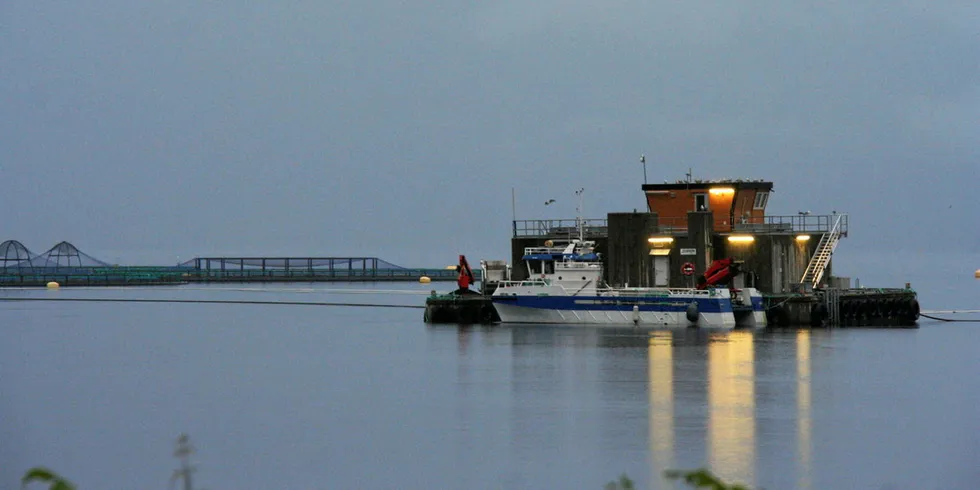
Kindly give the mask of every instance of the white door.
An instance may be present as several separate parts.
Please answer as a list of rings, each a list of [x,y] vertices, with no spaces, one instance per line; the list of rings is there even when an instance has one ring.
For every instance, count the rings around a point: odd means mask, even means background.
[[[669,277],[668,256],[654,256],[654,287],[667,287],[669,284]]]

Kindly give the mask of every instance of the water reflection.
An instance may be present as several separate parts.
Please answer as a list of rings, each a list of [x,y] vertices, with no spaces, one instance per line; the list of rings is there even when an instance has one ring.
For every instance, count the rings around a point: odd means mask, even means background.
[[[798,489],[811,489],[811,470],[812,448],[811,431],[812,427],[811,398],[810,330],[803,329],[798,331],[796,336],[797,352],[797,420],[798,426],[797,437],[798,447],[797,451],[799,479]]]
[[[673,336],[671,331],[652,332],[649,339],[648,359],[649,379],[649,400],[650,410],[649,417],[652,481],[656,481],[665,470],[675,468],[674,456],[675,436],[674,420],[673,357]]]
[[[630,474],[649,476],[653,488],[662,486],[664,469],[707,467],[723,479],[753,488],[772,484],[803,489],[811,488],[812,442],[810,331],[742,331],[722,332],[693,329],[659,330],[538,326],[500,327],[476,332],[460,332],[456,340],[461,364],[486,356],[473,351],[495,346],[507,349],[494,351],[508,358],[511,369],[498,373],[507,382],[511,407],[506,424],[513,428],[508,446],[518,462],[541,457],[539,451],[555,455],[554,465],[566,456],[626,470],[620,458],[639,452],[645,459]],[[458,382],[473,384],[473,373],[462,364],[457,374]],[[468,397],[475,394],[461,391],[461,396]]]
[[[755,487],[755,402],[754,349],[752,332],[735,331],[725,334],[718,334],[712,337],[708,347],[708,400],[709,404],[708,437],[708,466],[717,474],[728,480],[742,483],[751,487]]]

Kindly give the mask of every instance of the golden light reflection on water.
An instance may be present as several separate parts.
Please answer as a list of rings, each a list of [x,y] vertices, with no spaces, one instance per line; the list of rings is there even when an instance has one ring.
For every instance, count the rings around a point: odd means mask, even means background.
[[[752,332],[735,332],[715,336],[708,342],[708,399],[709,409],[708,432],[708,466],[718,475],[729,481],[738,482],[754,488],[755,480],[756,447],[755,440],[755,402],[754,349]]]
[[[801,329],[797,333],[796,339],[797,345],[797,417],[798,429],[797,438],[798,444],[799,480],[798,489],[811,489],[811,443],[812,418],[811,409],[811,373],[810,350],[810,330]]]
[[[649,377],[649,403],[650,407],[649,420],[652,481],[658,481],[665,470],[674,468],[674,447],[675,443],[673,381],[672,331],[654,331],[649,339],[648,361]]]

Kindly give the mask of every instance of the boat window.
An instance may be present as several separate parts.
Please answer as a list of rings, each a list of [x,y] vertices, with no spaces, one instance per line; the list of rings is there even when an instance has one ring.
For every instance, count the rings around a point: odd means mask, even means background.
[[[769,192],[758,192],[756,195],[754,205],[754,209],[765,209],[768,200]]]
[[[708,204],[707,194],[694,194],[695,200],[695,211],[709,211]]]

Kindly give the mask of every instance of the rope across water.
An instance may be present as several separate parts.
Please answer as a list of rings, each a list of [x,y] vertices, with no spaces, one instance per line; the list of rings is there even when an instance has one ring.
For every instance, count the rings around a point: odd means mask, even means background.
[[[205,304],[234,304],[257,305],[280,305],[303,306],[336,306],[359,307],[395,308],[424,309],[425,305],[405,305],[370,303],[322,302],[278,301],[234,300],[206,300],[184,299],[148,299],[126,298],[60,298],[50,297],[44,298],[32,297],[8,298],[0,298],[0,301],[13,302],[25,301],[52,302],[90,302],[97,303],[101,302],[164,303]]]

